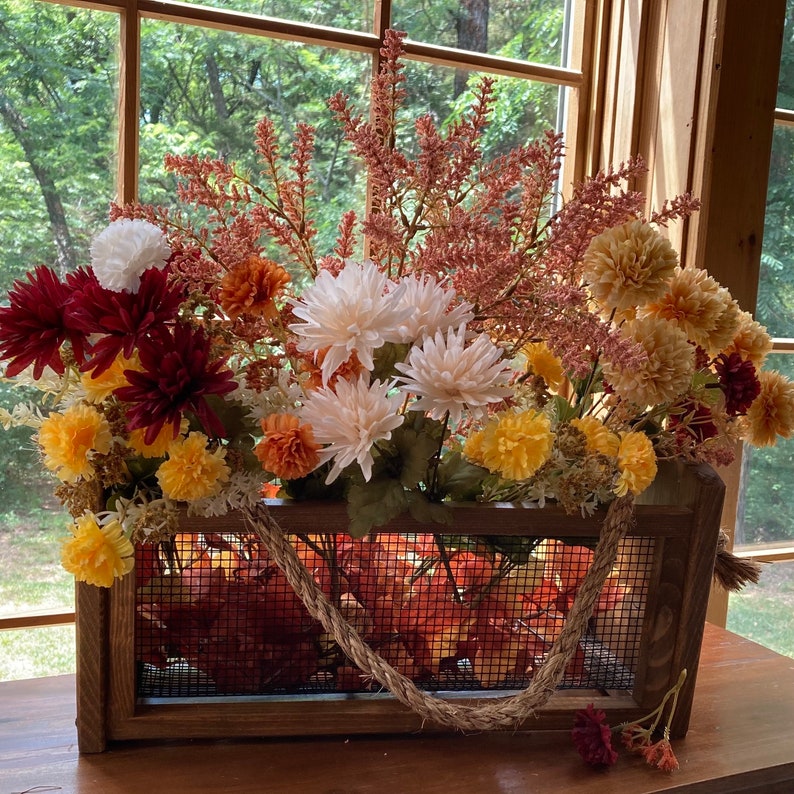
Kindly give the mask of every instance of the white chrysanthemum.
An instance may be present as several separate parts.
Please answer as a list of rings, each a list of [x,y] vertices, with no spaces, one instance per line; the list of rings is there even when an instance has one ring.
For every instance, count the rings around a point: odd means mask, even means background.
[[[400,283],[404,285],[400,305],[409,308],[411,313],[399,328],[400,341],[404,343],[412,343],[426,336],[432,336],[438,331],[442,332],[469,322],[474,318],[473,305],[465,301],[448,310],[457,296],[455,290],[445,288],[431,276],[426,274],[422,276],[410,275],[403,278]]]
[[[346,467],[355,461],[359,465],[366,481],[370,479],[374,461],[372,451],[375,441],[390,439],[392,431],[402,424],[404,416],[398,413],[403,398],[399,392],[389,396],[392,384],[376,380],[370,385],[366,376],[360,376],[356,381],[338,380],[334,389],[323,387],[311,393],[299,412],[302,422],[311,425],[316,442],[327,446],[319,451],[320,465],[334,458],[334,464],[326,480],[327,484],[333,482]]]
[[[322,377],[324,386],[338,367],[347,361],[354,350],[362,367],[370,371],[374,368],[373,352],[387,342],[396,342],[400,340],[399,328],[411,313],[412,309],[401,303],[405,285],[398,285],[389,290],[390,281],[369,259],[362,264],[349,260],[336,278],[328,271],[321,271],[313,284],[302,293],[300,300],[294,302],[293,314],[305,322],[292,324],[288,327],[300,337],[297,348],[303,352],[319,351],[329,348],[322,362]]]
[[[402,374],[400,389],[420,397],[410,409],[429,412],[431,418],[442,420],[448,410],[452,422],[459,422],[464,409],[468,409],[474,419],[485,417],[487,404],[499,402],[512,392],[505,385],[512,372],[502,358],[502,351],[484,334],[478,335],[472,344],[466,347],[466,327],[461,325],[457,330],[449,329],[445,337],[439,330],[433,337],[426,337],[420,346],[412,346],[406,362],[394,365]]]
[[[140,285],[141,273],[152,267],[163,269],[171,255],[171,250],[163,233],[158,227],[148,221],[137,219],[119,219],[110,224],[94,238],[91,248],[91,265],[98,282],[106,289],[118,292],[126,290],[135,293]]]

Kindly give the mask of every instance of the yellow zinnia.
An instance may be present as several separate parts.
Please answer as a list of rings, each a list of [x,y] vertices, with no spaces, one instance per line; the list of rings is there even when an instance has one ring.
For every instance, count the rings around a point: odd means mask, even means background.
[[[570,424],[584,434],[586,439],[586,447],[588,451],[594,452],[613,457],[617,455],[620,444],[620,438],[612,432],[599,420],[592,416],[571,419]]]
[[[619,475],[613,490],[619,496],[624,496],[630,491],[636,496],[643,492],[655,479],[657,472],[657,466],[656,457],[651,440],[645,434],[638,432],[623,432],[621,436],[617,457]]]
[[[482,463],[492,472],[499,473],[503,478],[517,481],[529,478],[548,458],[552,449],[554,437],[550,430],[550,420],[546,415],[533,410],[529,410],[520,413],[506,412],[499,414],[485,427],[481,443]]]
[[[78,403],[68,408],[62,413],[53,413],[43,421],[39,429],[38,442],[43,452],[45,466],[56,474],[62,481],[70,483],[81,477],[88,479],[94,478],[94,470],[90,459],[91,453],[107,454],[111,448],[112,436],[108,422],[96,409],[86,404]]]
[[[542,377],[550,391],[558,389],[564,380],[564,371],[560,359],[552,353],[545,342],[529,343],[521,349],[527,360],[527,369],[536,375]]]
[[[169,447],[168,458],[158,469],[157,476],[164,495],[178,501],[192,501],[214,495],[220,490],[221,484],[229,479],[230,471],[225,462],[225,449],[221,446],[211,452],[207,447],[208,437],[201,432],[191,432],[185,440],[175,442]]]
[[[128,538],[124,534],[120,524],[116,519],[101,527],[93,514],[86,513],[71,527],[72,537],[64,538],[61,555],[62,566],[79,580],[95,586],[110,587],[116,577],[120,578],[132,570],[134,563],[134,549]]]

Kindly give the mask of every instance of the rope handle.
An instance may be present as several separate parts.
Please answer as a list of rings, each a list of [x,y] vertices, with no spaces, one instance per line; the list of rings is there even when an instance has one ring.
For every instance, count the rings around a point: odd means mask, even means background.
[[[614,500],[609,506],[591,564],[580,587],[561,632],[555,640],[545,660],[534,674],[527,688],[509,697],[483,700],[473,705],[440,699],[421,689],[373,651],[328,599],[301,560],[286,534],[262,503],[246,510],[246,519],[253,532],[263,543],[312,617],[320,622],[326,632],[333,636],[342,650],[363,673],[375,679],[397,699],[425,720],[437,725],[464,731],[481,731],[516,727],[548,702],[557,688],[587,626],[597,599],[615,563],[620,542],[634,523],[633,497],[629,495]]]

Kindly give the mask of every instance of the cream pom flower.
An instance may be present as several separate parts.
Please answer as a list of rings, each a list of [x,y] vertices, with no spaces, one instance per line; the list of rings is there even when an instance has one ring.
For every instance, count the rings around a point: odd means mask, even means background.
[[[336,277],[326,270],[321,271],[314,282],[304,290],[299,300],[293,301],[293,314],[304,322],[291,324],[288,328],[299,336],[298,349],[302,352],[317,352],[328,348],[321,365],[323,385],[327,385],[332,373],[355,352],[361,364],[370,372],[374,367],[373,352],[387,342],[400,342],[399,328],[411,315],[413,309],[402,303],[405,284],[393,285],[370,259],[360,264],[349,259]]]
[[[455,289],[444,288],[436,279],[429,275],[417,276],[412,274],[403,278],[400,282],[404,287],[398,304],[410,309],[410,314],[399,327],[400,342],[412,343],[426,336],[432,336],[438,331],[443,331],[469,322],[474,318],[473,306],[467,302],[461,302],[450,309],[456,298]]]
[[[157,478],[165,497],[180,501],[192,501],[211,496],[219,492],[222,484],[229,479],[230,470],[225,461],[226,448],[219,447],[213,451],[207,447],[208,437],[200,432],[191,432],[185,439],[173,442],[168,449],[168,459],[161,464],[157,472]]]
[[[715,329],[720,318],[726,310],[730,296],[706,271],[698,268],[679,268],[675,269],[666,291],[660,298],[645,305],[640,312],[640,316],[653,316],[675,323],[686,334],[688,339],[705,348],[708,346],[710,335]]]
[[[622,311],[642,305],[664,293],[668,279],[672,276],[677,264],[677,254],[667,239],[645,222],[636,220],[607,230],[592,240],[583,259],[583,274],[594,300],[607,312],[614,310]]]
[[[395,363],[396,369],[403,374],[399,377],[401,390],[420,398],[410,406],[411,410],[427,411],[433,419],[442,420],[448,411],[452,422],[460,421],[464,409],[468,409],[474,419],[483,418],[489,404],[498,403],[512,391],[504,385],[512,373],[502,358],[502,351],[484,334],[478,334],[473,343],[466,347],[466,327],[461,325],[457,330],[449,329],[445,337],[439,330],[433,337],[426,337],[420,346],[411,347],[406,363]]]
[[[136,292],[140,284],[141,273],[152,267],[163,269],[171,255],[171,250],[161,229],[146,220],[124,218],[114,221],[94,238],[90,251],[92,269],[101,286],[108,290]]]
[[[694,373],[695,363],[695,351],[684,331],[661,319],[646,317],[626,323],[623,327],[623,333],[641,347],[647,355],[646,361],[637,366],[625,367],[607,361],[602,368],[607,381],[621,397],[640,406],[655,405],[672,401],[687,389]]]
[[[624,496],[630,492],[637,496],[644,491],[655,479],[657,472],[657,462],[652,442],[645,434],[637,432],[623,432],[621,436],[620,444],[617,455],[617,462],[619,474],[613,491],[619,496]]]
[[[354,381],[338,380],[333,388],[323,387],[311,392],[300,410],[301,421],[312,427],[315,443],[329,445],[318,451],[320,465],[333,458],[334,464],[325,482],[331,484],[349,464],[357,461],[366,481],[370,480],[374,461],[372,447],[377,441],[390,439],[392,431],[402,424],[404,416],[398,413],[402,402],[402,397],[398,392],[390,396],[389,392],[393,387],[392,383],[375,380],[371,385],[363,375]]]
[[[738,302],[732,298],[727,289],[723,287],[725,308],[718,318],[715,326],[709,334],[705,348],[713,358],[725,350],[732,342],[739,330],[742,312]]]
[[[794,384],[776,370],[758,372],[761,391],[750,407],[746,415],[748,421],[747,440],[755,446],[774,446],[778,436],[789,439],[794,432]]]
[[[737,331],[732,341],[723,351],[728,355],[736,351],[743,359],[752,361],[756,368],[760,369],[773,346],[772,341],[764,326],[754,320],[750,313],[742,311],[739,318]]]

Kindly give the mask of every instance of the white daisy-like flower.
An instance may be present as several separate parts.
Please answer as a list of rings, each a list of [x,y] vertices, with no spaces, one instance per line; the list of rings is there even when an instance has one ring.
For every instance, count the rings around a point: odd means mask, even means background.
[[[394,366],[402,373],[400,390],[420,397],[410,406],[412,410],[427,411],[433,419],[441,420],[448,410],[452,422],[459,422],[465,408],[475,419],[485,417],[487,404],[499,402],[512,392],[505,384],[512,372],[502,357],[502,351],[484,334],[478,335],[472,344],[466,347],[466,326],[460,326],[457,330],[448,329],[446,336],[439,331],[434,336],[425,338],[421,345],[412,347],[405,363],[398,363]]]
[[[356,381],[338,380],[334,389],[324,387],[312,392],[300,410],[301,421],[311,425],[316,442],[327,446],[319,451],[320,465],[334,458],[334,464],[325,482],[332,483],[346,467],[355,461],[359,465],[366,481],[370,480],[374,460],[371,449],[377,441],[390,439],[392,431],[402,424],[404,416],[398,413],[403,398],[399,392],[388,395],[394,384],[377,380],[370,384],[365,376],[360,376]]]
[[[294,302],[293,314],[305,322],[292,324],[288,327],[300,337],[297,348],[303,352],[328,350],[322,363],[322,377],[324,386],[339,366],[346,362],[354,351],[363,367],[370,371],[374,368],[373,352],[387,342],[400,342],[399,328],[411,314],[412,309],[403,304],[402,295],[406,288],[402,283],[389,289],[390,282],[370,259],[360,264],[349,259],[336,278],[328,271],[321,271],[312,285],[303,292],[300,299]]]
[[[172,253],[163,231],[150,222],[139,219],[120,219],[111,223],[94,238],[90,251],[92,269],[102,287],[116,292],[125,291],[136,292],[140,285],[141,273],[152,267],[163,269]]]
[[[473,305],[464,301],[450,309],[456,297],[456,290],[443,287],[436,279],[429,275],[417,276],[412,274],[401,279],[404,289],[400,302],[402,306],[410,308],[411,313],[399,328],[400,341],[404,343],[412,343],[426,336],[432,336],[438,331],[442,332],[469,322],[474,318]]]

